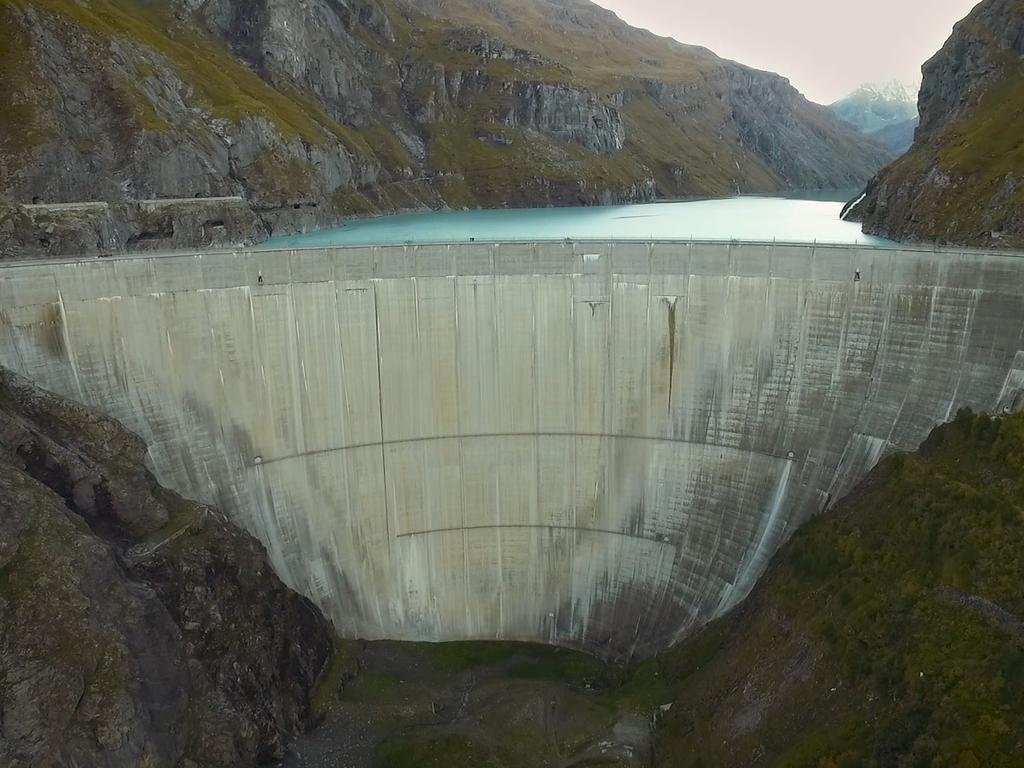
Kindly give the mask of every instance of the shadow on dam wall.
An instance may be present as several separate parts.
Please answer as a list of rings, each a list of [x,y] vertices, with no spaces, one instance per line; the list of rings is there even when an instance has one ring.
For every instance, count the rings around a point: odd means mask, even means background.
[[[964,406],[994,412],[1024,406],[1024,257],[970,252],[758,244],[562,242],[355,247],[39,263],[0,267],[0,362],[48,388],[115,416],[146,439],[157,478],[185,495],[217,504],[264,542],[282,578],[321,605],[344,636],[425,640],[506,638],[575,645],[615,659],[656,652],[743,599],[781,543],[803,522],[848,490],[887,450],[915,448],[931,428]]]

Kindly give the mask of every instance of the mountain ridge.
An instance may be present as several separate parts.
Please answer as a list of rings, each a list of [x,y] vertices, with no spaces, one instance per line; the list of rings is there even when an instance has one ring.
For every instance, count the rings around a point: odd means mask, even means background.
[[[719,59],[708,51],[633,29],[609,12],[582,0],[528,0],[511,13],[501,4],[482,0],[354,0],[348,4],[316,0],[301,8],[280,0],[163,0],[144,6],[128,0],[3,0],[0,61],[7,62],[0,79],[13,107],[0,120],[0,178],[15,204],[242,196],[260,219],[265,233],[300,231],[352,215],[421,208],[589,204],[808,188],[858,186],[888,158],[887,149],[859,137],[799,95],[785,79]],[[79,240],[96,248],[167,247],[169,224],[121,218],[102,236],[89,229]],[[21,253],[53,252],[57,236],[40,245],[37,224],[29,223]],[[233,235],[200,227],[215,242]]]
[[[1024,248],[1024,136],[1019,129],[1024,112],[1024,2],[1020,0],[983,0],[955,29],[941,50],[924,65],[919,105],[921,121],[911,150],[877,174],[868,185],[863,201],[852,209],[851,217],[862,220],[865,232],[905,241],[922,241],[997,248]]]
[[[917,84],[895,80],[878,83],[865,83],[845,97],[831,104],[829,108],[841,121],[862,133],[879,141],[891,149],[895,155],[899,155],[911,146],[917,122],[917,96],[919,88]]]

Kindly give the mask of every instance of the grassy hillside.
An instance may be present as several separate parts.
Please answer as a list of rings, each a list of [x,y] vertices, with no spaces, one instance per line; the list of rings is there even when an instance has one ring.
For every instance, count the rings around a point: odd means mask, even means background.
[[[683,44],[624,24],[611,12],[585,0],[524,0],[516,5],[514,12],[501,0],[393,0],[397,9],[421,18],[437,18],[462,26],[473,26],[518,47],[531,49],[570,71],[587,85],[612,87],[621,77],[648,77],[674,82],[691,82],[709,71],[721,61],[705,48]]]
[[[781,77],[723,60],[705,48],[685,44],[624,24],[614,13],[585,0],[520,0],[512,13],[504,0],[392,0],[391,15],[396,30],[411,31],[412,48],[421,60],[438,61],[437,51],[444,49],[453,29],[476,30],[509,46],[536,52],[545,63],[518,71],[518,78],[579,85],[602,99],[616,97],[625,101],[620,108],[627,130],[626,157],[611,162],[590,156],[585,170],[598,187],[609,179],[652,179],[661,195],[730,195],[738,191],[772,191],[794,187],[834,187],[837,177],[854,178],[864,166],[884,162],[893,155],[881,145],[840,123],[827,109],[807,101]],[[479,60],[445,59],[446,66],[480,68]],[[570,151],[565,157],[570,173],[581,171],[577,160]],[[490,62],[487,67],[504,75],[507,62]],[[435,30],[440,25],[441,33],[418,34],[420,29]],[[506,97],[498,88],[493,95],[499,102]]]
[[[1024,414],[1000,420],[965,413],[933,433],[917,454],[892,456],[846,501],[796,534],[745,606],[653,663],[676,697],[659,733],[658,765],[685,767],[757,765],[829,767],[836,766],[1021,766],[1024,758]]]
[[[160,64],[169,66],[175,76],[192,89],[195,103],[210,116],[235,122],[247,116],[262,116],[285,137],[297,137],[310,144],[322,144],[330,137],[340,139],[356,150],[368,150],[368,142],[356,132],[327,116],[322,108],[301,93],[275,89],[237,59],[220,43],[181,22],[169,0],[147,3],[130,0],[91,0],[85,3],[72,0],[0,0],[0,16],[4,21],[0,49],[0,57],[20,55],[23,59],[21,67],[4,67],[2,77],[9,79],[13,93],[25,85],[19,80],[38,77],[33,68],[24,66],[24,54],[31,50],[28,24],[19,21],[11,11],[18,8],[42,12],[41,20],[52,19],[59,32],[83,33],[94,38],[97,47],[121,40],[144,47]],[[157,75],[154,64],[142,64],[134,70],[134,78],[111,82],[110,86],[128,100],[137,128],[164,131],[172,128],[137,84]]]

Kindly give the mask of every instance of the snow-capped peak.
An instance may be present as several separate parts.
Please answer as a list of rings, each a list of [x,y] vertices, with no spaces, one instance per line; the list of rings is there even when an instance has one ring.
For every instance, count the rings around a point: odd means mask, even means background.
[[[885,101],[912,104],[916,104],[921,81],[904,81],[893,79],[888,81],[877,83],[866,83],[859,87],[849,98],[856,98],[874,101]]]

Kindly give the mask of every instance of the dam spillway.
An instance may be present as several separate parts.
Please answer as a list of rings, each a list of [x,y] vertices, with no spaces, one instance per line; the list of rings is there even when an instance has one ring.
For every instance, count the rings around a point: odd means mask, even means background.
[[[849,490],[887,450],[915,448],[931,428],[964,407],[999,413],[1024,406],[1024,256],[961,251],[767,244],[620,242],[476,243],[229,252],[0,266],[0,363],[43,386],[115,416],[145,439],[156,478],[184,495],[216,505],[263,541],[281,578],[322,607],[343,636],[418,640],[513,639],[569,644],[617,658],[654,653],[741,601],[794,528]]]

